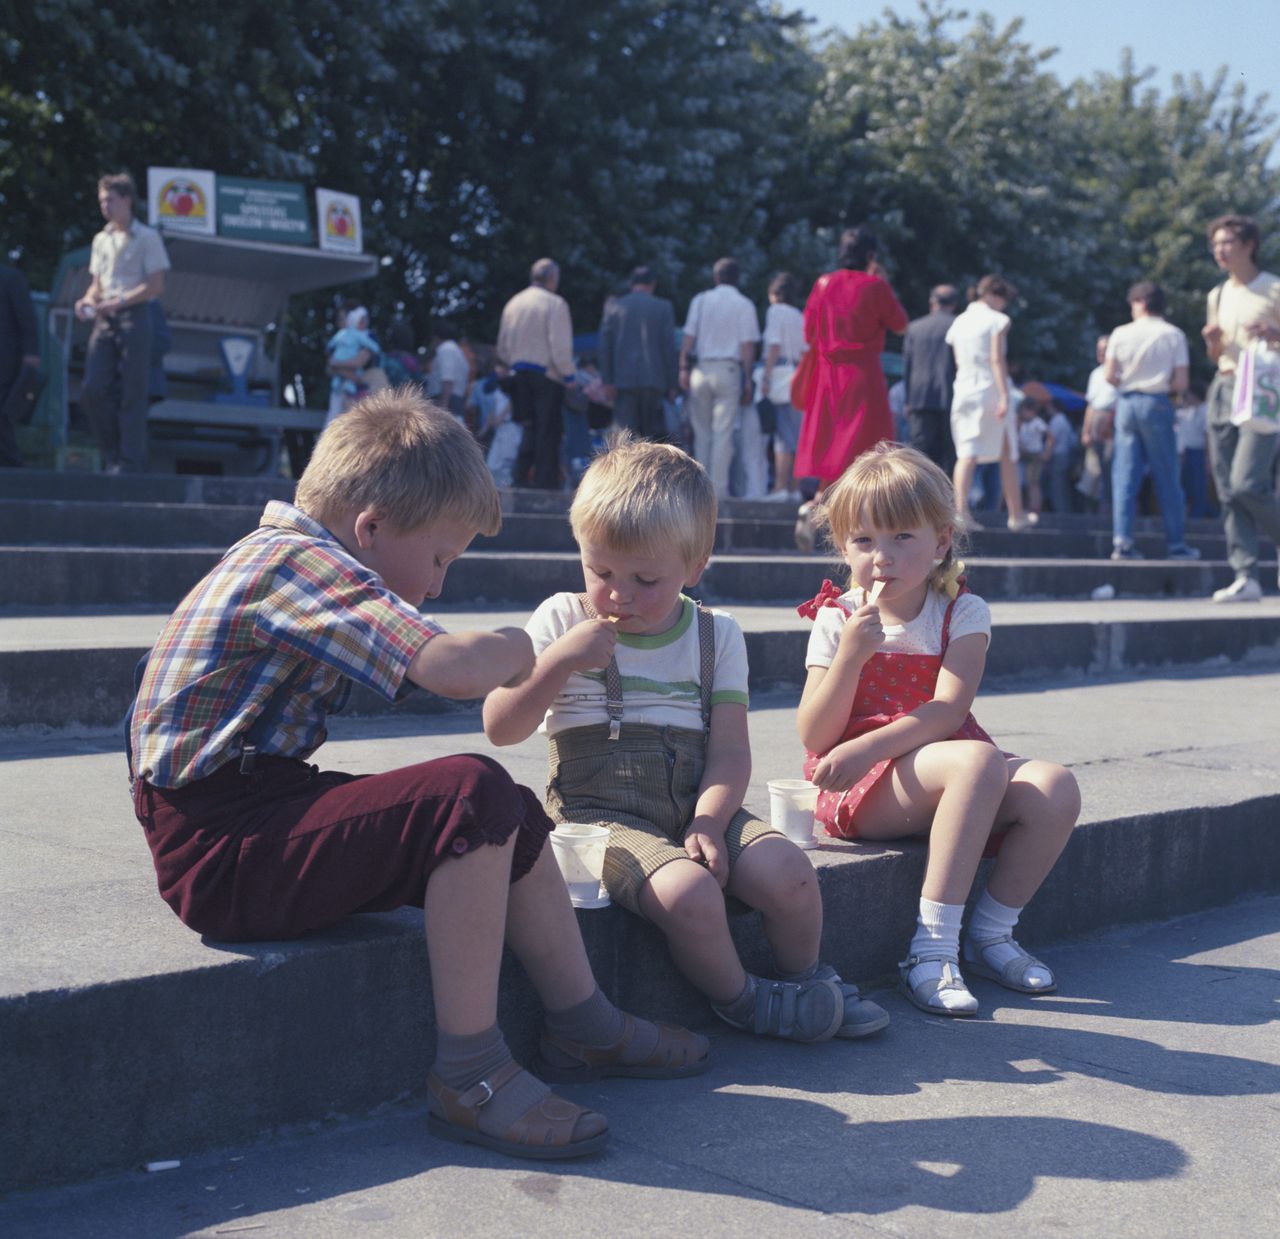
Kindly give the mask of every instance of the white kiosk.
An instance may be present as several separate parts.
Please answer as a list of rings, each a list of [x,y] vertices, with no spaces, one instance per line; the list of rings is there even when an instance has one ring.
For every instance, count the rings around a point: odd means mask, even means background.
[[[276,471],[285,430],[320,430],[325,412],[284,406],[281,398],[280,345],[289,297],[371,278],[379,268],[376,256],[173,231],[161,225],[171,266],[161,300],[173,342],[164,362],[168,395],[151,406],[149,416],[151,469],[265,475]],[[60,346],[63,374],[61,407],[53,413],[55,442],[66,444],[69,403],[78,396],[89,325],[75,319],[72,306],[89,286],[88,246],[64,256],[49,297],[48,330]]]

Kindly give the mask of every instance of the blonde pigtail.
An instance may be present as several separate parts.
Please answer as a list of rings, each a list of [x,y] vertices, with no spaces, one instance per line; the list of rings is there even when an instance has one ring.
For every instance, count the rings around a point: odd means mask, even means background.
[[[962,580],[966,569],[965,562],[949,553],[936,575],[936,587],[952,601],[959,595]]]

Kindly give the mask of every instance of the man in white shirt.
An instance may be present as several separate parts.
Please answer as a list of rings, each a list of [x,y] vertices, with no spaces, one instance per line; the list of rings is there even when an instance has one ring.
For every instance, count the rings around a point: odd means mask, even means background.
[[[567,302],[557,294],[560,276],[558,264],[546,257],[532,264],[529,286],[510,299],[502,311],[496,352],[499,361],[511,371],[511,397],[514,421],[526,427],[515,472],[515,484],[553,490],[560,489],[560,449],[563,430],[564,387],[574,381],[571,319]]]
[[[1165,299],[1160,285],[1145,280],[1132,286],[1127,295],[1133,321],[1113,330],[1106,349],[1105,378],[1118,392],[1115,418],[1112,475],[1113,501],[1113,559],[1142,559],[1132,540],[1137,495],[1145,473],[1149,467],[1166,532],[1168,559],[1199,559],[1199,551],[1185,543],[1185,497],[1182,491],[1174,426],[1175,414],[1171,397],[1187,387],[1189,358],[1186,334],[1163,318]]]
[[[107,225],[92,239],[89,288],[73,307],[78,319],[94,322],[87,347],[80,403],[98,439],[107,473],[144,472],[147,462],[147,391],[152,349],[152,317],[147,303],[161,295],[170,263],[159,233],[133,218],[137,194],[132,178],[123,173],[101,177],[98,186],[98,203]]]
[[[1208,392],[1209,449],[1214,480],[1223,511],[1229,561],[1236,575],[1232,584],[1213,593],[1214,602],[1260,601],[1263,591],[1257,575],[1259,531],[1280,545],[1280,516],[1273,487],[1273,472],[1278,437],[1231,423],[1237,364],[1242,350],[1255,340],[1280,348],[1280,276],[1260,271],[1256,261],[1261,232],[1252,217],[1228,214],[1212,221],[1207,230],[1213,259],[1228,277],[1207,295],[1207,323],[1202,332],[1210,360],[1217,362],[1217,374]]]
[[[428,396],[446,409],[458,420],[465,423],[466,398],[470,379],[470,364],[465,352],[457,342],[455,329],[445,323],[438,323],[434,332],[434,353],[428,383]]]
[[[752,374],[760,331],[756,307],[738,290],[739,270],[736,260],[722,257],[713,267],[714,287],[695,296],[690,304],[682,340],[679,362],[679,385],[688,395],[689,420],[694,433],[694,457],[706,468],[720,499],[728,495],[734,430],[742,408],[753,404]]]

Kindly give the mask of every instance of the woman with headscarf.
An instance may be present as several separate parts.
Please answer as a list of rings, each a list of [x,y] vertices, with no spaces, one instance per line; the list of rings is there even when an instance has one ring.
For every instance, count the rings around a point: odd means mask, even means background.
[[[795,477],[816,477],[819,482],[818,497],[859,455],[880,441],[894,439],[894,424],[880,358],[886,332],[903,333],[909,320],[876,261],[877,239],[865,226],[846,230],[841,236],[836,270],[817,279],[803,313],[805,343],[815,353],[813,379],[804,412],[794,464]],[[816,537],[810,504],[803,504],[797,521],[796,540],[801,549],[812,549]]]

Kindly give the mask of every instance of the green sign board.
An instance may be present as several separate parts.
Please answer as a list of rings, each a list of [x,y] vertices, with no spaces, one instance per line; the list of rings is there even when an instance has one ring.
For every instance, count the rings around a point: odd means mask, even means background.
[[[238,239],[307,246],[314,243],[305,189],[301,184],[218,176],[216,185],[217,197],[217,235]]]

